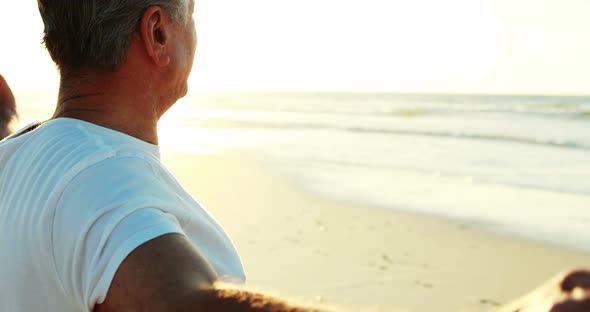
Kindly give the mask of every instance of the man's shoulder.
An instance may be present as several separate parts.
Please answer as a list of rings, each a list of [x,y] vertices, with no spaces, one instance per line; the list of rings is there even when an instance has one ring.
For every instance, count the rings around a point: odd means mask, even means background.
[[[11,188],[27,187],[34,183],[42,183],[45,188],[58,192],[73,181],[76,177],[84,173],[92,180],[107,183],[110,176],[123,174],[129,178],[153,180],[154,172],[154,167],[160,166],[156,149],[147,148],[124,136],[119,135],[113,131],[102,129],[87,123],[81,123],[74,120],[59,120],[48,122],[27,133],[4,142],[0,148],[2,152],[0,156],[0,166],[5,177],[12,181]]]
[[[34,155],[37,159],[49,156],[51,159],[62,160],[69,159],[74,162],[87,161],[94,163],[106,159],[118,157],[129,157],[133,156],[157,161],[159,153],[157,146],[152,145],[128,136],[116,131],[79,120],[66,118],[61,118],[49,121],[41,125],[34,130],[14,139],[23,141],[27,155]],[[72,162],[69,167],[75,166]]]

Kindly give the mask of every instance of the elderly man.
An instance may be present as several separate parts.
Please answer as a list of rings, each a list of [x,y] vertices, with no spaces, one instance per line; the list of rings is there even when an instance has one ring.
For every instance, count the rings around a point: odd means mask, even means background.
[[[2,76],[0,74],[0,140],[12,133],[14,125],[17,119],[17,115],[16,111],[15,100],[13,95],[8,85]]]
[[[61,75],[59,95],[55,112],[51,120],[30,125],[0,143],[0,307],[1,311],[302,311],[266,297],[244,291],[216,289],[216,280],[243,281],[245,277],[240,259],[230,240],[218,224],[180,185],[159,161],[157,121],[187,90],[187,79],[191,69],[196,45],[196,37],[192,14],[195,0],[125,0],[115,1],[93,0],[37,0],[45,28],[44,42]]]
[[[38,5],[44,24],[44,43],[59,70],[61,78],[56,111],[50,120],[28,126],[0,144],[0,296],[0,311],[222,311],[224,307],[232,310],[265,311],[270,307],[285,309],[281,303],[262,302],[266,298],[244,292],[214,290],[213,283],[217,281],[244,281],[245,277],[238,253],[221,227],[182,187],[160,162],[157,131],[157,121],[177,100],[185,95],[196,46],[196,36],[193,18],[194,0],[123,0],[119,1],[85,0],[79,1],[39,0]]]

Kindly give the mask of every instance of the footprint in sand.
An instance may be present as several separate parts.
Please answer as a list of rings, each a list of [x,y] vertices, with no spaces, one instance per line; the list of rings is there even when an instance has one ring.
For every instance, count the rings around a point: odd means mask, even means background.
[[[435,286],[433,284],[425,282],[423,282],[419,280],[415,280],[414,283],[416,285],[427,289],[431,289]]]
[[[388,255],[384,254],[382,255],[382,259],[391,264],[394,262],[392,260]]]
[[[493,300],[485,299],[480,299],[479,302],[480,304],[489,305],[496,307],[503,305],[499,302]]]

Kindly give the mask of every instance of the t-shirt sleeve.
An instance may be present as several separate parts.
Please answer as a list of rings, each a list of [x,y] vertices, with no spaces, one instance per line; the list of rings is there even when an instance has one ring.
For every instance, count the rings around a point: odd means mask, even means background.
[[[169,233],[184,233],[177,218],[166,211],[166,207],[175,204],[175,198],[154,176],[149,163],[140,159],[129,158],[107,160],[83,170],[66,187],[57,204],[53,221],[52,238],[52,249],[56,272],[66,295],[72,299],[74,305],[83,310],[91,311],[95,305],[104,301],[111,283],[118,268],[125,258],[136,248],[150,240]]]

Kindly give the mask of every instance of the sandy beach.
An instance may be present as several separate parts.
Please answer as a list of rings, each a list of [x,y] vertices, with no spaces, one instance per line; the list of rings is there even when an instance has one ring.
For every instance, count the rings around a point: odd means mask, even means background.
[[[241,254],[248,277],[248,287],[271,291],[307,302],[318,302],[343,306],[349,310],[402,311],[489,311],[529,291],[563,269],[587,265],[590,261],[590,255],[544,244],[483,233],[473,225],[370,207],[360,207],[319,198],[304,192],[289,180],[272,174],[258,163],[238,155],[196,155],[164,152],[162,157],[164,162],[180,181],[225,227]]]

